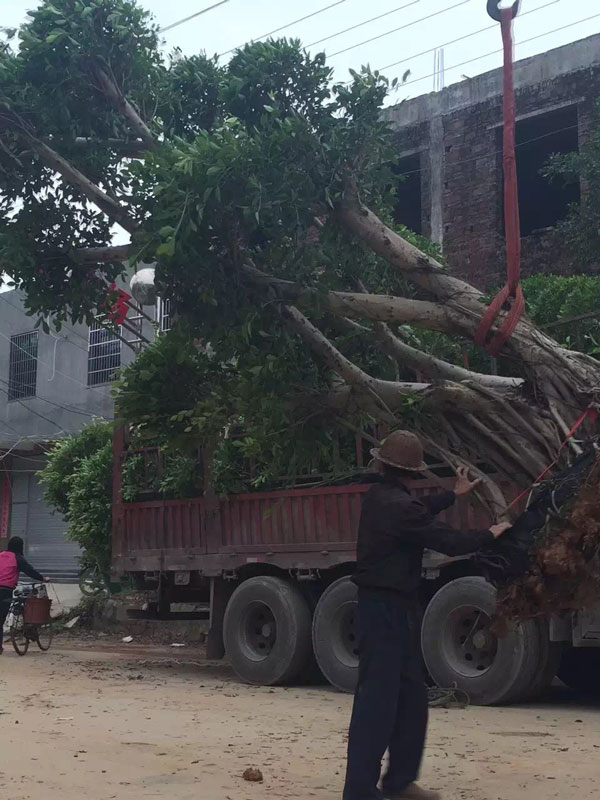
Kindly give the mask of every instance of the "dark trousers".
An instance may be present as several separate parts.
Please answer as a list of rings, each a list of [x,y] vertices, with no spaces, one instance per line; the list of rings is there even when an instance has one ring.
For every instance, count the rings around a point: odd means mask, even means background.
[[[12,601],[13,590],[9,588],[0,587],[0,648],[2,647],[3,639],[3,627],[11,605]]]
[[[383,755],[389,749],[389,768],[383,779],[384,792],[391,794],[401,791],[417,778],[423,753],[428,717],[428,700],[423,675],[420,651],[420,615],[417,607],[406,608],[406,598],[393,590],[360,588],[358,601],[359,675],[349,733],[347,772],[343,800],[381,800],[382,795],[377,787],[380,777]]]

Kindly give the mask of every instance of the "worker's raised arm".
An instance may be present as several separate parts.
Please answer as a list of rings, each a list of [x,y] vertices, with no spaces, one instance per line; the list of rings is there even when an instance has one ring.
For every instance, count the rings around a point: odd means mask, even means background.
[[[455,529],[443,522],[434,518],[428,508],[418,500],[414,499],[409,503],[404,505],[402,512],[395,520],[395,535],[399,540],[418,545],[451,556],[465,555],[487,547],[492,544],[497,536],[510,527],[507,523],[489,529],[471,530],[463,531]]]
[[[435,516],[453,505],[456,500],[456,495],[454,491],[445,491],[435,495],[431,495],[421,498],[421,502],[425,505],[428,511],[434,516]]]

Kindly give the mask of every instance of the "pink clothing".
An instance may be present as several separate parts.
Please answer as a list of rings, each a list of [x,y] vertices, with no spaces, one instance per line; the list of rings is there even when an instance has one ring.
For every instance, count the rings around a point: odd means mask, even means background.
[[[0,587],[15,588],[18,582],[19,570],[15,553],[8,551],[2,551],[0,554]]]

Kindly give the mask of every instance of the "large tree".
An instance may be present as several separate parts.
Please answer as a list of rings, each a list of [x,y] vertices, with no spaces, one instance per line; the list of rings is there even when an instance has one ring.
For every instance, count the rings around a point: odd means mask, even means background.
[[[524,316],[502,350],[498,374],[489,374],[487,358],[471,359],[479,371],[431,354],[431,341],[471,345],[488,301],[481,291],[457,277],[432,248],[394,222],[393,136],[381,113],[390,86],[383,76],[366,68],[335,85],[323,54],[308,55],[295,40],[258,42],[239,49],[225,67],[204,56],[163,58],[158,30],[146,12],[130,0],[57,0],[43,3],[0,53],[0,264],[25,293],[31,313],[52,314],[57,322],[89,316],[106,301],[106,287],[123,268],[121,262],[157,262],[157,286],[164,297],[171,298],[192,337],[208,346],[201,351],[208,379],[198,388],[200,409],[188,432],[239,420],[268,441],[285,440],[307,453],[334,428],[362,429],[369,422],[418,430],[430,453],[451,463],[484,464],[526,487],[559,455],[559,444],[577,417],[596,399],[600,366],[591,356],[562,347]],[[486,480],[487,497],[501,510],[505,503],[498,482]],[[130,236],[128,245],[112,246],[115,225]]]

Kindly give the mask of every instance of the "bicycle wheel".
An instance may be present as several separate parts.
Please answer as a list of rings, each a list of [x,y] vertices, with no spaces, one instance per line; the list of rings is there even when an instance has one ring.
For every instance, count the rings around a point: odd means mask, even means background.
[[[10,628],[10,637],[13,647],[19,656],[23,656],[27,653],[29,645],[29,640],[26,634],[26,628],[22,608],[17,611],[13,612]]]
[[[48,651],[52,643],[54,634],[52,621],[45,624],[36,626],[36,634],[37,636],[36,641],[40,650],[44,652]]]
[[[97,566],[91,566],[83,569],[80,574],[79,586],[82,593],[86,596],[95,596],[100,594],[107,589],[106,588],[104,580]]]

